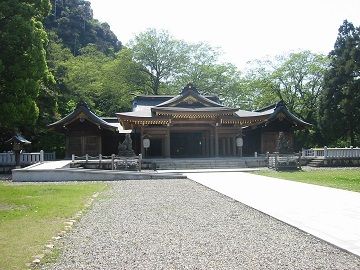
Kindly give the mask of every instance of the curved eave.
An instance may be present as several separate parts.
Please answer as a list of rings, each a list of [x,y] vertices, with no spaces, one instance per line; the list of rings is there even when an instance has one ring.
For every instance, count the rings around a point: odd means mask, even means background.
[[[267,118],[265,115],[260,115],[258,116],[240,117],[233,117],[221,118],[220,120],[221,124],[238,124],[242,126],[249,126],[258,125],[265,122]]]
[[[86,107],[84,106],[78,106],[74,111],[63,118],[47,126],[50,129],[54,129],[63,130],[68,125],[79,119],[81,114],[84,114],[84,118],[88,121],[101,128],[109,130],[115,132],[119,129],[109,124],[105,121],[100,118]]]
[[[309,128],[313,126],[313,125],[309,123],[304,121],[298,117],[291,113],[291,112],[284,108],[279,108],[275,110],[268,119],[269,122],[273,121],[279,118],[279,114],[283,113],[287,118],[287,120],[293,123],[298,127],[305,128]]]

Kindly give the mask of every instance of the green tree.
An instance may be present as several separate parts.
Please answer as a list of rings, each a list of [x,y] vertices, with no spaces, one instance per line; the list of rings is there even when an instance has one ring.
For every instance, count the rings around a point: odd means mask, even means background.
[[[360,127],[358,123],[360,116],[360,28],[345,20],[339,29],[338,35],[333,50],[329,53],[330,63],[330,68],[326,73],[324,79],[324,88],[321,95],[319,111],[319,120],[322,131],[327,140],[327,143],[334,144],[344,141],[344,143],[354,145],[360,142]]]
[[[65,87],[70,91],[64,96],[68,104],[75,104],[80,101],[86,101],[90,107],[98,109],[96,112],[101,114],[101,108],[96,106],[96,102],[103,91],[103,83],[104,65],[112,59],[96,49],[96,45],[89,45],[81,49],[80,54],[76,57],[69,58],[64,64],[66,70],[66,74],[64,80]]]
[[[302,146],[309,147],[316,145],[323,144],[323,139],[319,130],[317,122],[317,114],[320,94],[323,86],[323,77],[329,65],[329,61],[326,56],[319,54],[315,54],[309,51],[302,51],[279,56],[271,60],[254,61],[251,67],[245,74],[241,88],[247,104],[252,104],[259,108],[267,106],[280,100],[284,100],[289,110],[313,125],[312,130],[306,130],[297,134],[295,143]]]
[[[249,83],[253,85],[259,85],[261,89],[259,90],[258,97],[263,100],[266,96],[266,103],[273,102],[280,100],[284,100],[290,110],[296,113],[308,121],[314,123],[316,120],[316,109],[318,105],[319,95],[322,88],[322,82],[324,74],[328,66],[328,60],[326,56],[319,54],[315,54],[309,51],[302,51],[285,55],[278,56],[273,60],[258,61],[254,62],[254,66],[245,76]]]
[[[102,110],[105,115],[114,116],[116,112],[131,110],[131,102],[136,95],[140,95],[146,93],[146,85],[147,79],[142,70],[142,66],[135,62],[133,59],[132,51],[127,48],[123,48],[115,57],[113,60],[106,63],[103,68],[103,72],[102,80],[103,90],[99,97],[98,105]]]
[[[142,72],[147,76],[148,86],[149,92],[155,95],[158,95],[160,91],[161,83],[170,83],[176,76],[182,72],[187,62],[189,47],[185,42],[175,39],[166,31],[162,30],[158,31],[155,29],[149,29],[135,36],[135,37],[130,43],[130,47],[133,52],[134,60],[143,66]]]
[[[29,1],[13,0],[4,0],[0,2],[0,104],[0,122],[1,128],[9,131],[34,125],[38,117],[39,111],[36,101],[40,90],[46,82],[54,80],[47,68],[45,51],[44,47],[47,42],[47,36],[44,30],[41,22],[47,15],[50,9],[50,4],[48,0]]]
[[[66,73],[64,80],[65,88],[69,90],[64,96],[64,106],[71,110],[75,104],[81,100],[87,102],[90,107],[98,114],[104,116],[113,116],[117,112],[131,109],[131,101],[135,95],[144,93],[146,86],[146,79],[141,71],[142,66],[133,61],[131,50],[124,48],[113,57],[106,56],[105,54],[97,50],[95,45],[88,45],[81,50],[79,56],[70,58],[64,62]]]

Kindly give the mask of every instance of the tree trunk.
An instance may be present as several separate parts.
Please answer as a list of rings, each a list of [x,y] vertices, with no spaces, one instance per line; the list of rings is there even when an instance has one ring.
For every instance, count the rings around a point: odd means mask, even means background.
[[[153,93],[154,95],[158,95],[159,93],[160,80],[159,77],[155,77],[154,79],[153,88]]]

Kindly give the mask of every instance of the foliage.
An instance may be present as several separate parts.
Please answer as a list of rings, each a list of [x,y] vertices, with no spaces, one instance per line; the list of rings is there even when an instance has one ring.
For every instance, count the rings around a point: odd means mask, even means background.
[[[50,9],[50,4],[48,0],[35,1],[5,0],[0,2],[0,109],[0,117],[1,129],[11,131],[25,127],[34,125],[39,114],[39,109],[36,103],[39,93],[46,83],[50,83],[54,80],[49,72],[46,64],[44,47],[47,42],[47,35],[43,28],[41,21],[47,14]]]
[[[285,55],[277,56],[274,60],[257,61],[252,64],[256,67],[251,69],[247,77],[252,85],[260,85],[255,89],[259,89],[260,99],[263,99],[263,96],[267,96],[266,103],[268,104],[277,100],[284,100],[290,111],[294,112],[303,117],[306,121],[313,122],[316,120],[316,113],[313,112],[317,105],[320,92],[322,88],[322,83],[323,75],[328,65],[328,61],[326,57],[322,55],[312,53],[309,51],[302,51]]]
[[[149,92],[155,95],[158,95],[160,90],[160,84],[168,82],[179,74],[184,67],[188,56],[188,45],[184,42],[173,38],[167,31],[163,30],[158,31],[155,29],[149,29],[139,34],[130,42],[130,46],[133,52],[134,58],[135,61],[143,66],[142,72],[147,76]]]
[[[307,130],[296,133],[296,138],[295,142],[296,146],[303,146],[305,147],[323,144],[322,137],[318,129],[317,120],[317,109],[319,101],[319,97],[322,90],[323,80],[324,74],[328,67],[329,61],[325,56],[318,54],[311,53],[310,51],[301,51],[287,55],[277,56],[274,60],[255,61],[245,75],[244,88],[247,93],[247,97],[251,97],[246,102],[263,107],[280,100],[284,100],[289,110],[313,125],[313,130]]]
[[[26,263],[31,261],[33,256],[42,253],[45,244],[63,228],[64,221],[74,217],[75,213],[84,208],[86,202],[94,192],[100,191],[105,188],[105,184],[65,184],[55,185],[51,184],[31,185],[16,185],[0,183],[0,237],[1,241],[0,248],[0,264],[2,269],[23,269]]]
[[[145,86],[145,81],[141,72],[141,67],[133,61],[131,51],[127,49],[123,49],[113,57],[106,56],[105,54],[97,50],[94,45],[89,45],[81,50],[81,55],[69,59],[63,63],[66,69],[66,75],[64,78],[64,84],[70,91],[70,95],[65,95],[68,102],[72,100],[72,104],[82,101],[87,102],[90,107],[95,108],[94,110],[97,114],[105,116],[112,116],[117,112],[130,109],[132,99],[134,95],[142,93]]]
[[[346,141],[352,145],[360,143],[360,127],[358,123],[360,116],[360,27],[356,28],[353,24],[345,20],[339,29],[338,36],[333,49],[329,55],[331,63],[329,70],[326,73],[324,79],[324,89],[322,93],[319,111],[319,118],[322,131],[327,140],[327,143],[330,145],[342,140]]]
[[[287,172],[265,171],[260,171],[255,174],[260,174],[266,176],[278,178],[312,184],[331,187],[336,188],[360,192],[360,173],[359,169],[351,168],[345,169],[330,169],[307,171],[295,171]]]
[[[45,24],[46,30],[55,32],[62,41],[65,47],[69,48],[74,55],[79,55],[81,48],[85,47],[90,44],[95,44],[98,50],[109,55],[120,50],[121,45],[114,33],[110,30],[110,26],[106,23],[101,23],[93,18],[93,12],[89,1],[79,0],[51,0],[52,6],[51,14],[46,19]]]

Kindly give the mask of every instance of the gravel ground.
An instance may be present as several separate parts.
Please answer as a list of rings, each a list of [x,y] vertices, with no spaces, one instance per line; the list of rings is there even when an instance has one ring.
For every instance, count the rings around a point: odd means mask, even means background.
[[[46,266],[42,269],[70,269],[75,270],[88,269],[227,269],[360,269],[360,258],[345,252],[296,229],[190,180],[140,180],[116,182],[110,183],[111,188],[97,200],[91,209],[64,239],[64,250],[55,264]]]

